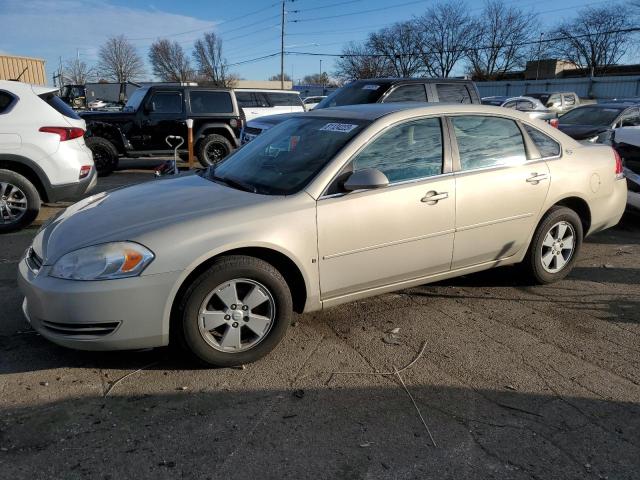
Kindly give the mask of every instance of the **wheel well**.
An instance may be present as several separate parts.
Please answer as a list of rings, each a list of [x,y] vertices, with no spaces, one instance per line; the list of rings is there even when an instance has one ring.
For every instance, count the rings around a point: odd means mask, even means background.
[[[258,258],[270,264],[278,270],[283,276],[292,294],[293,306],[294,311],[298,313],[302,313],[306,302],[307,292],[304,278],[298,267],[290,258],[283,254],[272,249],[257,247],[249,247],[230,250],[215,256],[207,260],[195,268],[182,283],[173,301],[171,313],[172,325],[178,311],[178,307],[185,292],[192,282],[196,278],[209,268],[216,260],[222,257],[232,255],[242,255]]]
[[[0,169],[4,169],[13,171],[27,178],[35,187],[43,201],[48,201],[48,196],[45,188],[39,177],[34,170],[33,170],[28,166],[22,163],[14,161],[0,159]]]
[[[211,127],[202,131],[199,137],[196,141],[196,143],[200,142],[203,139],[210,134],[217,134],[222,136],[226,138],[231,144],[233,149],[235,144],[234,140],[229,132],[225,129],[215,127]]]
[[[107,140],[112,143],[120,154],[124,154],[125,150],[120,134],[112,128],[106,126],[100,125],[94,125],[89,128],[92,137],[98,137]]]
[[[583,228],[584,233],[585,237],[588,231],[591,225],[591,213],[588,204],[582,199],[578,197],[568,197],[557,202],[555,205],[562,206],[569,208],[573,210],[577,213],[581,220]]]

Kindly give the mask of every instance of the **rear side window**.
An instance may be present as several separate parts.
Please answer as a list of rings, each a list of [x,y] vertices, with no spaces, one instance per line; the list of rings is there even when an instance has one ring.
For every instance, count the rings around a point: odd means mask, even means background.
[[[472,103],[472,100],[468,90],[464,84],[444,84],[438,83],[436,86],[439,102],[444,102],[468,104]]]
[[[14,100],[13,96],[6,92],[0,92],[0,114],[5,113],[9,108],[12,104]]]
[[[40,98],[59,113],[66,117],[77,120],[80,118],[73,109],[62,100],[58,96],[53,93],[48,93],[38,96]]]
[[[233,107],[230,94],[229,92],[203,91],[190,91],[190,98],[191,112],[196,114],[207,113],[233,113]]]
[[[412,85],[406,85],[398,87],[393,91],[384,99],[384,103],[403,102],[427,102],[426,92],[423,84],[416,84]]]
[[[527,161],[526,153],[521,131],[513,120],[496,117],[474,116],[451,117],[457,142],[462,170],[470,170],[495,166],[518,164]]]
[[[571,106],[575,105],[576,101],[575,97],[572,95],[564,95],[563,97],[565,104]]]
[[[429,118],[409,122],[390,128],[362,150],[353,161],[353,171],[371,168],[376,168],[385,174],[391,183],[414,180],[440,174],[442,173],[443,156],[441,124],[439,119]]]
[[[276,93],[269,92],[265,94],[271,106],[302,106],[301,100],[298,94]]]
[[[542,158],[560,156],[560,144],[547,135],[528,125],[524,125],[524,127],[531,139],[538,149]]]

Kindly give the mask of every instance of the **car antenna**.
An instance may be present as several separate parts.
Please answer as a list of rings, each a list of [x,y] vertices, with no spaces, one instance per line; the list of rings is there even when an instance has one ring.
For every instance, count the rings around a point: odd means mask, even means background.
[[[25,67],[18,77],[15,79],[11,79],[11,81],[20,81],[20,80],[25,72],[28,70],[28,66],[26,67]]]

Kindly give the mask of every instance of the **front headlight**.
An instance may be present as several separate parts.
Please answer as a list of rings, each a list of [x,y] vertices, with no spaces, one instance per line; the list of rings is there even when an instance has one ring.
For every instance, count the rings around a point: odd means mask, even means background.
[[[144,246],[131,242],[115,242],[87,247],[66,254],[57,261],[50,272],[50,276],[63,279],[76,280],[105,280],[138,276],[154,258],[154,254]]]

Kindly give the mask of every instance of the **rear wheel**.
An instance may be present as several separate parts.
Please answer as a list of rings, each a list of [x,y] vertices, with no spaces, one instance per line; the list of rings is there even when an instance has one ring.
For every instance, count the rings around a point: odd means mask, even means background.
[[[218,164],[221,161],[228,155],[230,154],[233,148],[229,140],[223,136],[218,134],[209,134],[199,141],[196,147],[196,151],[197,157],[202,166],[206,167]]]
[[[576,212],[568,208],[556,206],[547,213],[538,226],[535,232],[528,252],[523,264],[529,274],[536,283],[545,284],[551,283],[561,280],[569,274],[573,267],[582,244],[583,236],[582,222]]]
[[[278,270],[265,261],[253,257],[241,256],[230,256],[219,259],[188,288],[181,305],[181,333],[184,346],[201,361],[212,366],[224,367],[233,366],[254,362],[269,353],[283,338],[291,321],[292,309],[292,297],[286,282]]]
[[[0,233],[4,233],[21,229],[32,223],[36,218],[39,212],[41,200],[37,190],[33,184],[25,177],[15,172],[8,170],[0,169]]]
[[[118,167],[119,161],[119,155],[117,149],[113,143],[108,140],[101,137],[90,137],[85,140],[86,145],[92,152],[94,162],[98,176],[106,176],[110,174]]]

